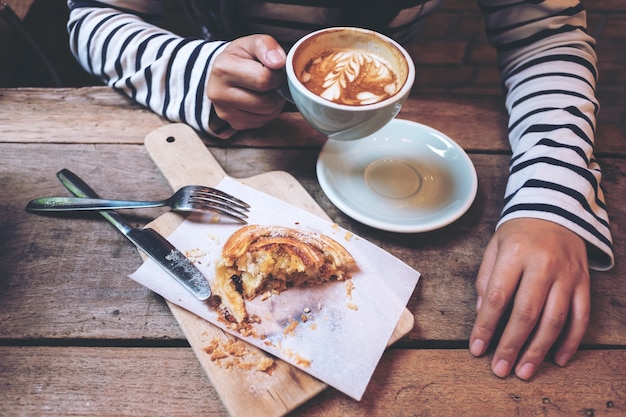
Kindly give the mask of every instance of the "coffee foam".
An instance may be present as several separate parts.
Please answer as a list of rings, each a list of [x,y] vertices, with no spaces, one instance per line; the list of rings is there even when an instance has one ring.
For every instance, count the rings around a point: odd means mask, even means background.
[[[346,105],[364,105],[376,103],[384,100],[395,94],[400,88],[396,75],[389,64],[382,58],[368,51],[349,49],[336,49],[322,52],[308,62],[299,76],[300,81],[312,92],[327,100]]]

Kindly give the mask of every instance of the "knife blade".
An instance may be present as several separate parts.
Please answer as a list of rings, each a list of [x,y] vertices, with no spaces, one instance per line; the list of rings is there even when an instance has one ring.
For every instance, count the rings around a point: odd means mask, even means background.
[[[131,242],[154,261],[200,300],[207,300],[211,295],[211,290],[208,282],[204,276],[189,259],[166,239],[154,230],[150,228],[136,228],[132,226],[113,210],[108,211],[99,211],[99,213],[121,232]],[[95,191],[73,172],[67,169],[63,169],[56,174],[62,184],[75,196],[83,198],[99,198]]]

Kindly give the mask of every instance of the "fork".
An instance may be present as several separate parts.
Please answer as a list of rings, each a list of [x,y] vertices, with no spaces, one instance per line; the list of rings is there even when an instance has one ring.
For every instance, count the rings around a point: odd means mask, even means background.
[[[211,187],[192,185],[181,188],[167,199],[156,201],[140,201],[85,198],[73,197],[46,197],[32,200],[26,205],[26,210],[39,212],[82,211],[142,208],[147,208],[167,206],[176,211],[191,211],[212,213],[232,219],[245,224],[247,217],[246,213],[250,207],[247,203],[229,194]]]

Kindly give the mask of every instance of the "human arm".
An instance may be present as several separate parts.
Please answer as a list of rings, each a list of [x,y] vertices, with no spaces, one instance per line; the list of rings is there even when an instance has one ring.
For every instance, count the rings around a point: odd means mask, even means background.
[[[502,214],[495,233],[486,250],[476,282],[478,314],[470,340],[470,351],[475,355],[483,355],[493,339],[500,320],[511,306],[510,315],[493,357],[492,368],[497,376],[506,376],[513,368],[520,378],[527,379],[533,375],[552,346],[556,343],[556,361],[563,366],[574,353],[585,332],[590,308],[588,268],[607,269],[613,266],[613,254],[607,213],[600,184],[601,170],[593,155],[596,115],[599,107],[595,94],[597,74],[594,41],[585,31],[586,15],[578,1],[546,0],[540,3],[481,0],[490,42],[497,48],[509,116],[509,139],[513,153]]]
[[[153,23],[159,19],[161,14],[161,2],[144,0],[131,2],[121,1],[98,2],[94,1],[68,2],[70,13],[68,28],[70,35],[70,47],[77,59],[86,70],[100,78],[108,85],[170,120],[186,123],[200,131],[224,138],[231,136],[235,130],[216,115],[206,89],[214,59],[233,45],[222,41],[207,41],[195,38],[183,38],[160,28]]]

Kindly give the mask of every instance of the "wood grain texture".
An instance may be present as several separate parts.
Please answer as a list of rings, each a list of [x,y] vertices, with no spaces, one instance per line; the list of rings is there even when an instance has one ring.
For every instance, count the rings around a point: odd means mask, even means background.
[[[0,104],[2,108],[0,114],[1,142],[78,143],[103,143],[103,132],[107,132],[105,143],[143,143],[143,139],[150,131],[167,123],[163,118],[107,87],[87,87],[78,89],[62,88],[35,89],[31,88],[7,89],[0,89]],[[91,109],[88,113],[84,111],[86,105]]]
[[[385,353],[372,381],[361,402],[357,402],[335,390],[328,389],[293,412],[289,416],[345,417],[434,416],[448,417],[521,416],[626,416],[626,383],[623,376],[626,353],[622,350],[581,350],[566,369],[547,364],[531,384],[514,378],[500,379],[490,375],[488,358],[474,359],[464,350],[410,349],[391,349]],[[8,416],[135,416],[195,416],[224,417],[229,416],[189,348],[23,347],[0,346],[0,379],[2,383],[0,414]]]
[[[3,110],[0,114],[0,142],[47,143],[129,143],[142,144],[145,136],[151,131],[169,122],[108,87],[97,87],[48,89],[32,88],[0,89],[0,102]],[[508,153],[507,120],[501,97],[495,96],[456,97],[449,98],[437,95],[417,95],[408,100],[398,117],[429,125],[454,139],[468,152]],[[285,147],[319,149],[326,139],[309,126],[299,113],[287,113],[263,128],[240,132],[227,142],[218,139],[204,138],[211,146],[222,146]],[[596,137],[597,155],[626,156],[626,143],[625,132],[615,125],[603,125],[598,127]],[[83,112],[84,106],[89,106],[90,112]],[[32,115],[37,116],[37,123],[32,122]],[[100,135],[105,130],[109,135]]]
[[[15,416],[125,415],[222,416],[229,415],[195,356],[180,326],[163,299],[126,277],[143,263],[135,248],[97,214],[37,215],[24,211],[27,200],[48,195],[69,195],[54,176],[62,167],[75,171],[105,197],[164,198],[172,189],[142,144],[146,134],[169,123],[105,87],[82,89],[0,89],[0,355],[0,415]],[[413,329],[386,352],[362,401],[357,403],[333,389],[325,390],[292,412],[291,416],[396,416],[625,415],[626,289],[626,219],[626,152],[623,132],[616,126],[598,126],[598,159],[603,169],[603,184],[612,227],[617,264],[612,271],[591,273],[592,315],[583,346],[565,369],[547,363],[531,382],[494,378],[489,369],[490,355],[474,360],[465,349],[474,318],[474,281],[484,248],[500,215],[509,155],[503,137],[505,116],[497,100],[483,97],[463,98],[413,97],[402,115],[437,127],[467,148],[480,178],[478,196],[469,211],[453,225],[430,233],[402,235],[374,230],[343,215],[325,196],[315,178],[315,163],[323,141],[295,113],[286,114],[265,130],[243,132],[227,142],[205,138],[205,143],[226,174],[236,178],[247,178],[282,170],[295,179],[332,220],[393,254],[423,273],[407,307],[416,320]],[[139,227],[166,213],[165,208],[121,212]]]

